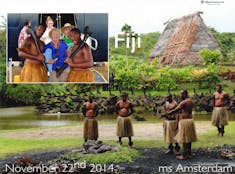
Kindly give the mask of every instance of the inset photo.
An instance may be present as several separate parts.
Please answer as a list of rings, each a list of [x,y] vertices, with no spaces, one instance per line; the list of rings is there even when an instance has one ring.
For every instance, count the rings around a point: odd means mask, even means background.
[[[7,67],[6,79],[7,83],[108,83],[109,79],[108,72],[109,68],[108,49],[108,13],[78,13],[74,14],[58,13],[8,13],[7,18]]]

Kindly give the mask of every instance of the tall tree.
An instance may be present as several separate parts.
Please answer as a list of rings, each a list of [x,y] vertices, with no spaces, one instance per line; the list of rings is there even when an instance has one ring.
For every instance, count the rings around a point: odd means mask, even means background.
[[[1,16],[1,20],[0,29],[6,29],[6,18],[3,16]]]
[[[6,53],[6,48],[5,50],[6,44],[6,18],[3,16],[1,16],[0,32],[0,57],[5,57]]]
[[[122,26],[121,31],[125,33],[132,32],[132,27],[130,25],[126,24]]]
[[[131,36],[130,32],[131,34],[133,32],[131,26],[127,24],[126,23],[123,27],[122,25],[121,31],[124,32],[125,37],[125,41],[126,41],[127,35],[128,32]],[[128,60],[127,47],[126,48],[126,67],[128,67]]]

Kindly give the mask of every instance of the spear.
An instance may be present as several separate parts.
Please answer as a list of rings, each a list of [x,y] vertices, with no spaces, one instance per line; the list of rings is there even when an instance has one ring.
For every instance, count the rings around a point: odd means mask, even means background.
[[[89,32],[89,28],[87,25],[84,29],[84,37],[79,46],[71,53],[70,58],[73,59],[85,44],[86,42],[86,41],[91,34],[90,30]],[[67,63],[64,63],[61,68],[56,69],[56,76],[59,77],[66,68],[67,67]]]

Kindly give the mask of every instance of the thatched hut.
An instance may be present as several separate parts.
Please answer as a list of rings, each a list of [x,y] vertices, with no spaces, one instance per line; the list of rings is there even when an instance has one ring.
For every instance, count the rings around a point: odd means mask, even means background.
[[[179,64],[183,65],[194,64],[201,64],[201,59],[199,53],[200,49],[207,48],[211,50],[218,49],[218,44],[209,30],[203,21],[202,17],[199,15],[203,12],[196,12],[196,13],[181,17],[182,18],[175,19],[168,22],[166,27],[159,39],[159,40],[154,47],[149,57],[151,59],[158,57],[160,63],[166,65]]]

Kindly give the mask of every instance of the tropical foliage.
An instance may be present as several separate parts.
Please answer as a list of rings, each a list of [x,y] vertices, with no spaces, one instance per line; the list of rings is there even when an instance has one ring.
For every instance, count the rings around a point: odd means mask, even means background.
[[[233,61],[231,62],[235,61],[234,53],[233,55],[230,55],[232,54],[230,53],[235,51],[235,33],[225,32],[221,33],[217,32],[214,28],[210,28],[210,30],[212,34],[215,38],[218,43],[220,48],[221,48],[222,56],[223,54],[224,60],[225,62],[229,61],[229,62]]]
[[[219,50],[216,50],[212,51],[206,48],[200,51],[200,55],[202,58],[203,62],[205,65],[214,64],[218,64],[219,60],[223,57],[222,56]]]
[[[133,94],[137,91],[142,91],[144,95],[148,91],[164,91],[176,89],[184,84],[198,83],[198,88],[210,88],[221,80],[218,75],[218,62],[221,61],[221,55],[219,51],[202,50],[201,55],[203,59],[204,65],[199,67],[189,66],[185,66],[181,68],[175,68],[168,66],[162,66],[158,64],[157,58],[149,65],[148,58],[149,54],[159,38],[160,34],[159,32],[152,32],[154,33],[140,34],[141,42],[141,47],[136,49],[134,53],[131,53],[131,49],[126,49],[125,42],[120,42],[118,48],[114,48],[115,37],[111,37],[109,40],[109,48],[110,50],[109,55],[110,67],[109,71],[110,75],[110,82],[107,86],[110,92],[118,90],[121,92],[124,90],[129,90]],[[76,95],[96,92],[99,93],[102,85],[78,85],[72,84],[68,85],[64,84],[46,85],[26,85],[6,84],[6,67],[5,58],[6,54],[5,50],[6,38],[6,26],[2,22],[0,32],[1,35],[0,40],[0,46],[2,45],[0,62],[0,91],[1,99],[9,104],[26,105],[33,104],[37,105],[37,103],[45,97],[50,96],[66,96],[70,94]],[[219,33],[213,29],[211,29],[213,34],[220,46],[224,61],[235,61],[235,33]],[[126,23],[122,28],[122,32],[134,32],[131,26]],[[105,90],[104,85],[103,88]]]

